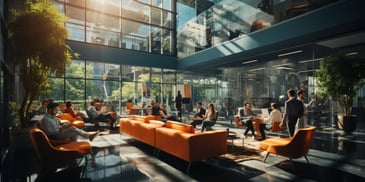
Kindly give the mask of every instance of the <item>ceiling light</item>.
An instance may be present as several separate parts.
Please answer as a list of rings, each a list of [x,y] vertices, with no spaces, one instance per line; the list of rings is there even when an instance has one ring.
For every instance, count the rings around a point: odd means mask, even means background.
[[[359,53],[357,52],[351,52],[346,54],[347,56],[356,55]]]
[[[312,59],[299,61],[299,63],[302,63],[313,62],[322,60],[324,58],[318,58],[316,59]]]
[[[257,68],[249,70],[247,71],[253,72],[251,71],[256,71],[263,70],[266,68],[264,67],[259,67],[261,68]]]
[[[253,60],[242,62],[242,64],[246,64],[253,63],[259,61],[256,59],[254,60]]]
[[[299,71],[298,74],[302,73],[315,72],[318,70],[316,69],[309,69],[311,70],[307,70]]]
[[[296,50],[298,51],[294,51],[281,54],[277,55],[280,57],[286,56],[299,53],[304,52],[301,50]]]
[[[278,70],[292,70],[294,69],[290,67],[286,67],[283,66],[279,67],[275,68]]]
[[[276,67],[289,66],[292,64],[290,63],[283,63],[285,64],[273,65],[272,67],[276,68]]]

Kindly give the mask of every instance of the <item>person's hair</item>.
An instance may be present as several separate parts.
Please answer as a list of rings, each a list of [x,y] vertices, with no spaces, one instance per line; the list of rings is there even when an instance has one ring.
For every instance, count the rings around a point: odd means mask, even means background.
[[[251,103],[247,102],[244,102],[244,106],[246,106],[246,105]]]
[[[286,92],[292,97],[296,97],[295,96],[296,93],[294,89],[290,89]]]
[[[200,101],[199,103],[198,101],[198,105],[201,106],[204,104]]]
[[[55,101],[53,100],[55,99],[51,98],[48,100],[50,104],[51,103]]]
[[[72,105],[71,101],[67,101],[66,104],[67,109],[68,108],[72,106]]]
[[[91,101],[90,104],[90,105],[94,106],[96,102],[95,101]]]
[[[43,105],[47,102],[48,104],[49,100],[48,99],[44,99],[43,101],[42,99],[42,105]]]
[[[279,107],[278,108],[278,104],[274,103],[271,103],[271,105],[274,109],[278,109]]]
[[[47,109],[48,111],[52,110],[57,107],[59,106],[59,104],[54,102],[52,102],[47,105]]]
[[[214,113],[215,111],[215,109],[213,104],[211,102],[210,104],[209,102],[208,109],[210,105],[212,110]]]
[[[297,91],[297,95],[301,95],[304,94],[304,90],[302,89],[301,89]]]

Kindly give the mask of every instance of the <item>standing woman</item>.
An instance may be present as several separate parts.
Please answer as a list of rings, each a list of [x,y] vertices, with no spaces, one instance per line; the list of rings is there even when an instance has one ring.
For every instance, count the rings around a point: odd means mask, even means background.
[[[202,126],[201,131],[202,132],[204,131],[206,127],[210,127],[214,125],[215,125],[216,121],[216,114],[214,106],[211,102],[208,106],[208,108],[203,118]]]

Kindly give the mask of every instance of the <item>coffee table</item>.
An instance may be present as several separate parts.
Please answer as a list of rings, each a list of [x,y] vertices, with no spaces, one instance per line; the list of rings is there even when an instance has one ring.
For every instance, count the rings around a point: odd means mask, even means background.
[[[234,145],[234,140],[241,139],[242,139],[242,148],[244,145],[244,138],[241,138],[238,133],[231,131],[229,131],[227,136],[227,140],[231,142],[232,146],[233,149]]]

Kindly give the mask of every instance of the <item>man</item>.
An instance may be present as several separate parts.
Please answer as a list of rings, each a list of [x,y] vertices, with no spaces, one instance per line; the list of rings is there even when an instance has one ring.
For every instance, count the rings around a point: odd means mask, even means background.
[[[296,126],[296,129],[302,128],[306,128],[307,126],[307,120],[308,110],[308,106],[309,106],[313,103],[314,103],[315,100],[313,99],[307,104],[304,103],[304,97],[305,93],[303,89],[302,89],[297,92],[297,99],[303,102],[304,112],[303,116],[300,118]]]
[[[303,116],[304,110],[303,102],[299,100],[295,97],[295,90],[291,89],[290,88],[287,92],[289,98],[285,103],[285,110],[282,121],[281,122],[279,126],[280,126],[282,129],[285,122],[288,129],[289,135],[289,137],[293,137],[295,131],[295,127],[299,119],[299,118]]]
[[[76,141],[79,135],[80,136],[87,138],[91,141],[100,133],[98,131],[92,134],[89,133],[85,131],[72,126],[68,123],[67,122],[62,124],[58,118],[57,119],[56,115],[59,109],[59,104],[57,103],[52,102],[47,105],[47,113],[43,118],[40,124],[40,127],[45,133],[49,138],[56,139],[70,138],[74,141]]]
[[[106,113],[98,112],[95,106],[97,102],[93,101],[90,104],[90,106],[87,113],[88,113],[89,117],[91,120],[92,121],[96,121],[110,123],[110,128],[114,129],[114,125],[115,119],[113,119],[112,115],[108,113]]]
[[[245,102],[243,107],[244,108],[240,110],[238,114],[239,116],[240,121],[245,125],[247,126],[245,131],[244,134],[245,138],[247,138],[247,135],[250,130],[251,130],[252,134],[252,138],[255,138],[255,131],[253,127],[253,120],[256,115],[252,112],[251,108],[251,104],[249,102]]]
[[[181,120],[182,105],[182,96],[179,90],[178,93],[175,99],[175,105],[178,112],[178,116],[180,119]]]
[[[195,128],[197,124],[201,124],[203,120],[204,114],[205,116],[206,111],[203,106],[203,103],[202,102],[198,102],[197,105],[197,111],[194,115],[194,119],[192,123],[189,123]]]

